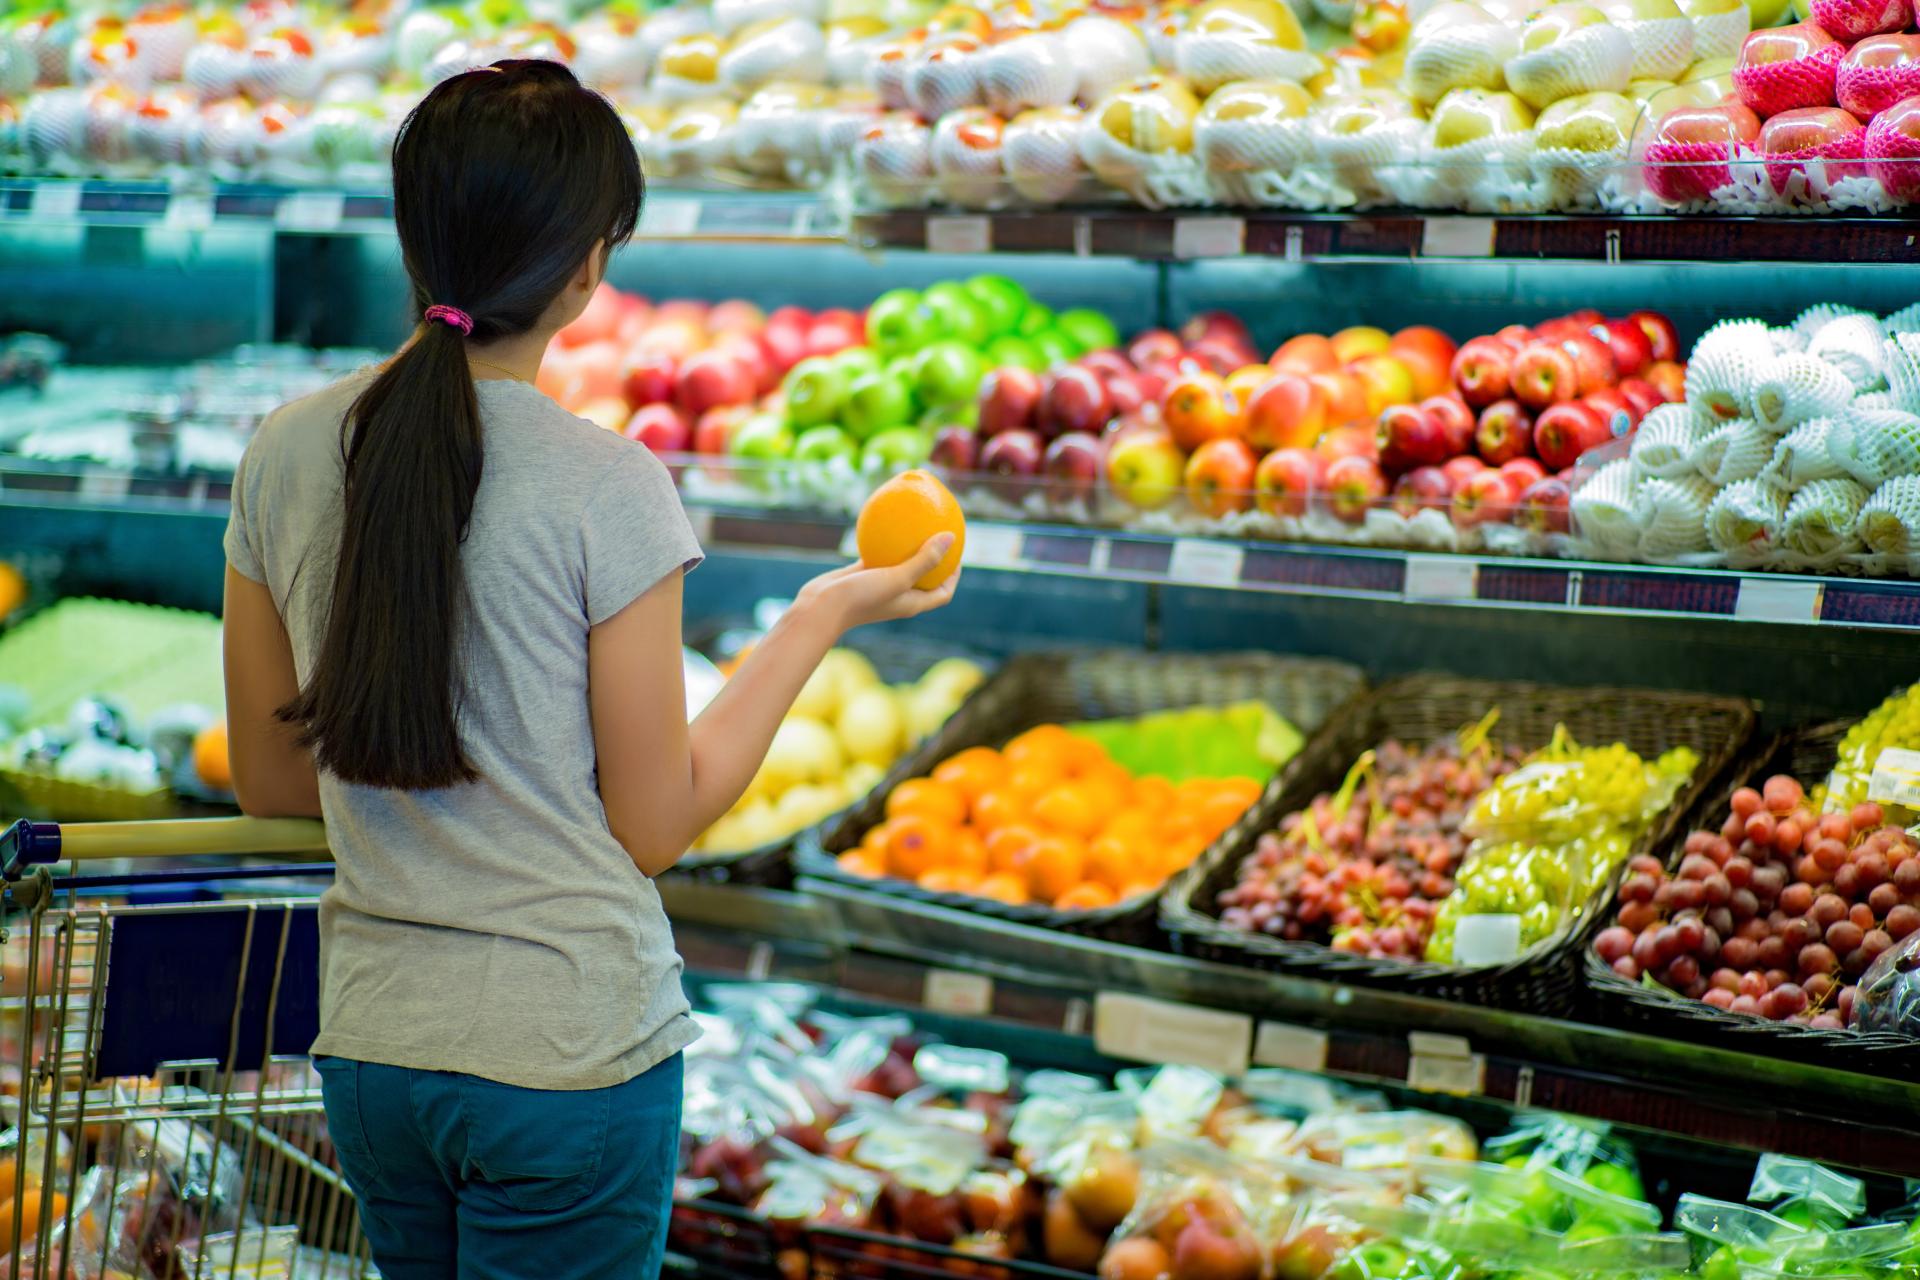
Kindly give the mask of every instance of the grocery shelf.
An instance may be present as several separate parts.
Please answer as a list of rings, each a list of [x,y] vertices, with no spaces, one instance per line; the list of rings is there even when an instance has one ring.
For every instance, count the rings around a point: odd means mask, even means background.
[[[1253,1065],[1289,1066],[1424,1092],[1549,1108],[1750,1150],[1775,1151],[1907,1176],[1920,1175],[1920,1154],[1910,1137],[1920,1118],[1920,1088],[1910,1082],[1747,1054],[1593,1024],[1538,1017],[1225,966],[896,900],[877,910],[871,894],[805,879],[796,893],[666,879],[659,886],[689,970],[706,974],[810,982],[858,997],[923,1013],[1065,1033],[1115,1057],[1178,1060],[1231,1070]],[[1146,1054],[1117,1043],[1138,1030],[1123,1014],[1167,1020],[1167,1031]]]

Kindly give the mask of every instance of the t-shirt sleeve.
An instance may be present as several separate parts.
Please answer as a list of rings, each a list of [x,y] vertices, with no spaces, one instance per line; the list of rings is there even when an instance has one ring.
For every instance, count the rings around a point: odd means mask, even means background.
[[[675,570],[694,568],[704,557],[668,471],[650,451],[638,444],[623,448],[600,481],[583,514],[584,595],[588,625],[597,625],[612,617]]]
[[[250,580],[265,584],[267,576],[256,523],[257,498],[262,462],[256,455],[261,451],[265,423],[244,451],[233,478],[230,496],[230,515],[223,542],[227,562],[239,573]]]

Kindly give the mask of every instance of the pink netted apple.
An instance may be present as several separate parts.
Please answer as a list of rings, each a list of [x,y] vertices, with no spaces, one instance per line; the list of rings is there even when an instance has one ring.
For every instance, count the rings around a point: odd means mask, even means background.
[[[1069,365],[1056,370],[1046,377],[1036,421],[1039,431],[1049,436],[1070,432],[1098,434],[1113,415],[1113,405],[1105,384],[1096,373],[1083,367]]]
[[[1617,318],[1593,329],[1593,336],[1607,344],[1612,357],[1616,376],[1620,378],[1632,377],[1640,373],[1654,358],[1651,344],[1645,333],[1637,323],[1627,318]]]
[[[1407,472],[1395,481],[1391,494],[1391,504],[1396,513],[1409,519],[1426,509],[1449,510],[1453,489],[1453,482],[1442,468],[1434,466],[1422,466]]]
[[[1810,0],[1807,13],[1811,20],[1839,41],[1850,42],[1880,34],[1904,31],[1913,23],[1915,11],[1911,0]]]
[[[1512,459],[1531,456],[1533,417],[1520,402],[1509,397],[1495,402],[1482,410],[1476,428],[1474,443],[1480,457],[1491,465],[1498,466]]]
[[[1327,495],[1329,508],[1336,517],[1349,523],[1362,523],[1373,505],[1388,493],[1386,480],[1378,465],[1366,457],[1348,456],[1335,461],[1326,469],[1324,487]]]
[[[1255,492],[1258,509],[1270,515],[1300,516],[1304,514],[1316,486],[1319,464],[1312,453],[1302,448],[1282,448],[1269,453],[1259,461],[1255,471]]]
[[[1559,470],[1572,465],[1582,454],[1613,438],[1608,426],[1591,406],[1576,400],[1549,405],[1537,418],[1534,430],[1534,451],[1543,465],[1552,470]]]
[[[695,353],[681,364],[676,380],[674,402],[684,415],[695,417],[719,406],[746,404],[754,398],[757,388],[750,371],[735,353],[715,348]]]
[[[1638,310],[1628,314],[1627,319],[1639,328],[1648,341],[1651,353],[1651,361],[1677,361],[1681,355],[1677,332],[1671,320],[1663,314],[1647,310]]]
[[[1128,344],[1127,355],[1129,362],[1136,368],[1145,368],[1157,362],[1176,360],[1184,351],[1184,344],[1178,336],[1167,329],[1157,328],[1142,331]]]
[[[980,437],[973,428],[961,425],[950,425],[939,428],[935,433],[930,446],[929,461],[933,466],[949,473],[967,473],[977,469],[980,447]]]
[[[1869,37],[1852,46],[1842,58],[1836,73],[1836,97],[1839,105],[1861,119],[1870,121],[1874,115],[1902,100],[1920,93],[1920,34],[1882,34]]]
[[[1040,374],[1021,366],[1005,366],[991,371],[982,379],[978,394],[978,428],[981,434],[990,437],[1007,430],[1034,428],[1045,387]]]
[[[1529,345],[1515,358],[1512,376],[1513,395],[1524,404],[1536,408],[1573,400],[1579,392],[1580,376],[1574,357],[1562,344],[1540,339]]]
[[[1379,416],[1376,431],[1379,465],[1391,475],[1421,466],[1438,464],[1449,456],[1447,432],[1437,417],[1418,404],[1401,404],[1388,407]]]
[[[1475,455],[1464,455],[1447,460],[1439,469],[1448,479],[1452,490],[1456,490],[1474,475],[1489,469],[1488,465]]]
[[[1545,477],[1546,471],[1536,458],[1529,457],[1512,459],[1500,465],[1497,469],[1507,480],[1511,489],[1517,494],[1535,482]]]
[[[1571,489],[1567,481],[1558,475],[1543,477],[1527,487],[1520,496],[1514,522],[1533,531],[1565,533],[1570,530],[1570,511]]]
[[[1243,439],[1232,438],[1207,441],[1188,458],[1184,476],[1187,498],[1194,511],[1203,516],[1215,518],[1251,509],[1254,500],[1257,457]]]
[[[1419,402],[1419,407],[1431,415],[1440,423],[1445,439],[1445,457],[1457,456],[1472,451],[1476,426],[1476,415],[1456,393],[1446,392],[1427,397]]]
[[[1836,69],[1846,49],[1816,23],[1803,22],[1751,32],[1744,41],[1731,77],[1742,102],[1764,119],[1794,108],[1832,106],[1835,100]]]
[[[1279,372],[1264,380],[1248,398],[1244,413],[1244,439],[1258,451],[1309,447],[1332,423],[1326,392],[1308,377],[1295,373]]]
[[[692,442],[692,429],[685,417],[671,405],[663,403],[650,403],[636,408],[622,429],[622,434],[645,445],[655,453],[682,452],[688,449]]]
[[[1486,523],[1507,521],[1517,492],[1505,474],[1500,469],[1487,469],[1472,476],[1452,495],[1450,513],[1455,527],[1466,528]]]
[[[1794,175],[1818,168],[1828,183],[1865,174],[1864,155],[1865,129],[1855,116],[1836,107],[1812,107],[1790,110],[1769,118],[1763,126],[1758,146],[1765,157],[1770,182],[1776,192],[1785,193]]]
[[[1452,377],[1467,405],[1482,409],[1509,394],[1516,351],[1505,342],[1495,337],[1481,337],[1470,340],[1460,348],[1452,364]]]
[[[633,352],[628,358],[622,372],[622,392],[628,404],[636,409],[646,405],[667,402],[672,400],[677,379],[678,363],[671,354],[658,349],[644,348]]]
[[[980,451],[977,468],[994,479],[992,486],[995,492],[1008,501],[1019,502],[1033,487],[1033,478],[1039,474],[1044,461],[1045,443],[1036,432],[1026,429],[1014,429],[999,433],[986,440]]]
[[[1874,118],[1868,130],[1864,148],[1868,171],[1894,198],[1909,201],[1920,199],[1920,94],[1890,106]]]
[[[1096,488],[1104,466],[1104,449],[1098,437],[1084,432],[1069,432],[1058,437],[1049,443],[1043,456],[1042,471],[1049,481],[1048,492],[1050,498],[1062,501],[1084,501]]]

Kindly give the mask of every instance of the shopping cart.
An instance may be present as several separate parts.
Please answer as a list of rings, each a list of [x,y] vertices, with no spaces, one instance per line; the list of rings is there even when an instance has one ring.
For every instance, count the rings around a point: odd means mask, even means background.
[[[18,823],[0,835],[7,929],[0,996],[0,1280],[202,1280],[283,1277],[354,1280],[373,1275],[355,1209],[327,1142],[317,1079],[306,1056],[318,1022],[317,892],[331,872],[319,823],[217,819],[88,825]],[[296,861],[275,865],[176,865],[199,855],[263,855]],[[142,871],[169,857],[176,866]]]

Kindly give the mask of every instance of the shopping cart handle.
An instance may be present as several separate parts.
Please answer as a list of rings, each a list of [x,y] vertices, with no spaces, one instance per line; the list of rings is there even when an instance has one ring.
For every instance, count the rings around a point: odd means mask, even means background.
[[[0,834],[0,873],[10,880],[18,878],[26,868],[69,860],[109,858],[175,858],[212,855],[303,854],[324,858],[328,851],[323,823],[310,819],[205,818],[133,822],[59,824],[48,822],[19,821]]]

